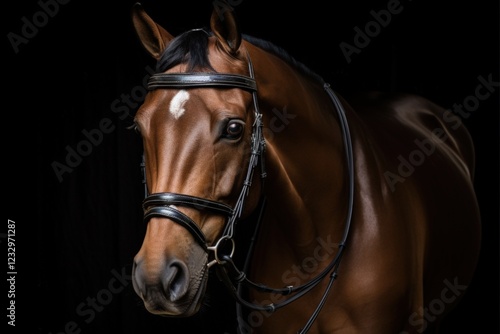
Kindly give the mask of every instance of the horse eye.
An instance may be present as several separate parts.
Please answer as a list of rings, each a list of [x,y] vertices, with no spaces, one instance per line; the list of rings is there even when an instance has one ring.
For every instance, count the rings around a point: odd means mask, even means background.
[[[227,124],[224,132],[223,135],[224,138],[233,140],[238,139],[240,138],[243,132],[244,126],[244,122],[240,120],[230,120]]]

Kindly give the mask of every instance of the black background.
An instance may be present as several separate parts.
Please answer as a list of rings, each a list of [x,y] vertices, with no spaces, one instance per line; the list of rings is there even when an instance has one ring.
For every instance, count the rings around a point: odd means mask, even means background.
[[[232,321],[233,308],[222,305],[229,300],[224,290],[216,286],[210,302],[212,306],[195,317],[184,319],[161,318],[147,313],[134,293],[129,277],[132,260],[140,246],[145,228],[140,205],[143,195],[139,165],[142,149],[139,137],[128,129],[137,107],[130,105],[130,117],[123,119],[111,109],[113,101],[138,91],[153,62],[141,47],[131,26],[130,11],[133,1],[94,2],[73,0],[52,8],[53,16],[38,22],[38,31],[15,49],[7,36],[21,35],[26,20],[32,23],[42,9],[41,2],[30,0],[15,5],[10,2],[2,11],[4,30],[3,122],[5,148],[3,178],[8,183],[3,191],[5,215],[16,223],[16,330],[36,333],[178,333],[185,331],[223,333]],[[302,2],[241,0],[232,2],[243,32],[274,42],[321,75],[340,93],[375,89],[418,93],[449,109],[475,94],[481,76],[499,82],[499,10],[497,1],[449,1],[401,0],[402,10],[348,63],[339,46],[341,42],[354,43],[354,27],[364,28],[373,18],[369,11],[386,9],[389,1]],[[484,235],[482,253],[475,278],[458,309],[454,311],[445,325],[444,333],[499,333],[499,204],[498,187],[499,97],[497,85],[493,94],[462,120],[470,130],[476,146],[477,166],[475,184],[482,214]],[[143,5],[153,18],[175,35],[189,29],[208,25],[213,1],[187,1],[144,1]],[[108,119],[113,129],[103,135],[87,156],[59,180],[52,166],[54,162],[65,163],[68,147],[75,149],[86,138],[84,132],[98,129],[103,119]],[[89,299],[109,297],[102,308],[90,313]],[[3,225],[1,243],[6,252],[7,225]],[[126,274],[121,282],[115,279],[117,272]],[[3,310],[8,306],[8,298],[4,297]]]

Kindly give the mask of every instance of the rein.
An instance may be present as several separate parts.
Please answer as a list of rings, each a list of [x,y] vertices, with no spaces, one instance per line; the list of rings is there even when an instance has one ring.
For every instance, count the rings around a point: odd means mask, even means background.
[[[219,276],[228,288],[238,303],[250,309],[272,313],[276,310],[289,304],[302,297],[321,282],[329,274],[329,281],[321,299],[316,308],[303,328],[296,333],[303,334],[307,333],[316,319],[325,303],[330,290],[334,282],[338,275],[337,273],[345,247],[351,224],[354,202],[354,170],[352,142],[347,120],[344,109],[338,98],[328,83],[324,83],[324,88],[334,104],[338,114],[342,131],[344,147],[346,154],[347,164],[349,179],[349,187],[348,210],[344,229],[344,233],[339,244],[339,249],[335,257],[326,268],[315,277],[303,285],[297,286],[289,286],[282,288],[272,288],[265,285],[252,282],[246,276],[245,272],[238,269],[232,260],[231,256],[223,255],[224,264],[219,271],[223,271]],[[272,303],[267,305],[262,305],[250,303],[242,298],[241,293],[241,286],[242,284],[255,289],[261,292],[280,294],[284,296],[294,293],[295,295],[280,303],[276,304]],[[255,231],[251,241],[251,248],[256,239],[258,228],[260,224],[264,207],[261,205],[261,210]],[[245,270],[250,259],[251,249],[246,259]],[[237,284],[237,287],[229,281],[230,275]],[[246,333],[247,330],[240,328],[240,333]],[[238,310],[241,315],[241,309]]]
[[[354,178],[353,155],[351,138],[344,109],[338,98],[328,84],[324,83],[324,89],[330,97],[338,113],[343,135],[349,178],[349,200],[348,210],[343,237],[336,256],[324,270],[308,282],[299,286],[289,286],[282,288],[272,288],[265,285],[252,282],[246,276],[245,272],[252,251],[249,252],[245,264],[245,270],[239,270],[232,259],[235,248],[234,236],[235,226],[241,215],[252,183],[255,168],[260,160],[261,166],[261,179],[266,177],[264,160],[265,142],[262,131],[263,123],[257,100],[257,86],[255,81],[252,63],[248,58],[250,77],[234,74],[212,73],[158,73],[151,76],[148,83],[148,89],[207,87],[238,88],[252,92],[254,105],[254,121],[252,126],[251,145],[251,154],[246,176],[236,203],[233,208],[223,203],[189,195],[173,193],[160,193],[148,194],[146,182],[144,158],[141,164],[145,186],[145,198],[143,202],[144,216],[144,222],[148,223],[152,217],[162,217],[170,219],[186,228],[206,252],[213,251],[214,259],[206,264],[208,268],[216,265],[218,277],[222,280],[238,303],[250,309],[273,313],[272,312],[289,304],[303,296],[329,275],[329,282],[318,305],[306,324],[298,333],[306,333],[310,328],[317,317],[324,304],[335,279],[345,246],[349,231],[353,208]],[[205,210],[220,215],[228,217],[222,236],[212,245],[207,245],[206,239],[203,233],[193,220],[175,207],[186,206],[199,210]],[[294,295],[281,303],[264,305],[250,303],[241,296],[241,288],[244,285],[262,292],[273,293],[284,295]],[[260,203],[260,213],[250,247],[253,248],[253,243],[257,235],[265,205],[265,197]],[[232,248],[227,253],[227,243]]]

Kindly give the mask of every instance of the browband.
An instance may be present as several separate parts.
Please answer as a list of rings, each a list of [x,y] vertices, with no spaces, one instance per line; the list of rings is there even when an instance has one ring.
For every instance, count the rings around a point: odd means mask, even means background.
[[[211,73],[158,73],[153,75],[149,78],[148,85],[148,89],[153,90],[159,88],[172,88],[213,87],[221,86],[222,87],[239,88],[251,91],[257,91],[256,81],[253,78],[241,75],[233,74]]]

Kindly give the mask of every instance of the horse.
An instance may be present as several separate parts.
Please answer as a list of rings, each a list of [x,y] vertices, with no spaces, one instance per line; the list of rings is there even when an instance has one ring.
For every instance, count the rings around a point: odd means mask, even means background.
[[[238,333],[437,333],[442,320],[464,296],[476,269],[481,239],[480,215],[474,189],[474,146],[470,135],[460,117],[421,96],[407,93],[372,93],[348,99],[335,92],[323,78],[274,43],[241,33],[234,11],[213,11],[208,26],[174,36],[150,17],[138,2],[132,9],[132,22],[142,46],[156,62],[156,72],[149,77],[147,95],[135,115],[134,126],[142,137],[146,196],[142,204],[146,229],[142,245],[133,260],[132,279],[134,290],[149,313],[170,317],[190,317],[197,314],[203,304],[209,278],[215,275],[235,300]]]

